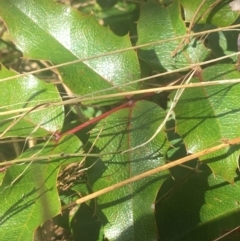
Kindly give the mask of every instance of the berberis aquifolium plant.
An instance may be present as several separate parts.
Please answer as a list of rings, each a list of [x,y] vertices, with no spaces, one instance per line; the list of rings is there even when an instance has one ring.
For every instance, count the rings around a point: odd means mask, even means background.
[[[157,240],[170,241],[186,241],[239,240],[240,190],[239,161],[240,126],[240,84],[238,45],[240,22],[238,1],[212,0],[178,0],[98,1],[76,0],[72,1],[34,0],[0,0],[0,59],[1,63],[0,78],[0,156],[1,162],[0,241],[14,240],[23,241],[39,240],[114,241],[152,241]]]

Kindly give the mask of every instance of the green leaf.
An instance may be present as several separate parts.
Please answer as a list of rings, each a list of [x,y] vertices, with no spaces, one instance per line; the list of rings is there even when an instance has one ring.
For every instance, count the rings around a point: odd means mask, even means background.
[[[195,23],[210,23],[218,27],[222,27],[231,25],[237,18],[238,17],[238,13],[237,12],[233,12],[229,6],[229,2],[227,1],[219,1],[219,2],[215,0],[207,0],[205,4],[203,4],[195,18]],[[199,7],[202,2],[202,0],[197,0],[193,1],[189,0],[179,0],[183,8],[186,21],[189,22],[194,18],[195,14]]]
[[[209,51],[204,46],[200,40],[192,39],[190,43],[187,46],[181,45],[181,39],[175,40],[169,40],[170,38],[186,35],[187,29],[181,17],[181,9],[177,0],[173,4],[166,8],[154,1],[149,1],[141,7],[140,18],[138,24],[138,45],[154,42],[161,40],[167,40],[167,41],[159,44],[151,45],[148,47],[140,48],[139,53],[139,57],[151,65],[154,69],[162,71],[165,70],[173,70],[178,68],[185,67],[191,64],[200,62],[207,57]],[[173,58],[173,54],[176,49],[178,53]]]
[[[115,36],[108,28],[99,25],[93,16],[87,16],[68,6],[59,4],[49,0],[22,0],[16,1],[12,0],[8,1],[0,0],[0,14],[7,26],[12,38],[25,57],[36,59],[47,60],[54,64],[66,63],[71,61],[94,56],[131,47],[131,44],[128,36],[122,37]],[[128,83],[140,77],[140,70],[136,52],[130,51],[110,55],[103,57],[98,57],[75,64],[72,64],[58,69],[64,82],[74,93],[83,95],[90,93],[92,97],[93,92],[100,91],[121,84]],[[135,84],[130,86],[120,87],[116,90],[107,91],[103,93],[121,92],[134,89],[138,86]]]
[[[62,128],[64,117],[63,106],[55,107],[49,107],[42,110],[35,108],[25,114],[19,115],[21,113],[21,109],[39,106],[44,103],[47,104],[53,102],[61,101],[61,98],[56,87],[52,84],[48,84],[31,75],[21,77],[11,80],[0,82],[0,89],[4,90],[0,96],[0,132],[5,137],[9,137],[16,136],[20,137],[39,136],[43,136],[52,132],[52,133]],[[0,78],[5,78],[15,76],[15,72],[7,70],[6,68],[2,67],[0,74]],[[16,112],[12,114],[6,114],[12,111]]]
[[[169,193],[157,204],[156,211],[156,217],[159,229],[160,240],[166,241],[170,240],[181,241],[191,240],[198,241],[205,241],[214,240],[228,230],[230,230],[240,225],[239,217],[240,213],[239,211],[240,185],[239,176],[235,176],[235,181],[234,185],[228,183],[218,176],[205,172],[189,178],[177,186],[173,187]]]
[[[1,186],[0,189],[1,196],[0,203],[1,207],[0,214],[0,223],[1,227],[0,232],[1,241],[10,240],[27,241],[33,240],[33,234],[37,227],[47,220],[55,216],[60,213],[61,207],[56,186],[57,176],[60,166],[75,161],[73,162],[79,161],[79,158],[73,157],[68,157],[60,154],[68,153],[69,154],[81,151],[81,144],[77,138],[73,136],[66,136],[57,146],[53,143],[35,145],[33,148],[27,150],[21,157],[32,157],[59,154],[59,158],[53,158],[48,160],[44,159],[38,162],[27,163],[20,165],[15,165],[8,168]]]
[[[221,143],[221,139],[231,139],[239,137],[239,115],[240,105],[239,98],[240,86],[237,84],[219,85],[206,87],[202,87],[187,89],[184,92],[175,109],[176,119],[176,130],[183,138],[188,153],[195,153]],[[238,163],[239,152],[237,147],[232,146],[227,149],[218,151],[200,158],[202,161],[206,161],[215,175],[219,175],[230,182],[232,183]],[[225,79],[236,79],[240,77],[240,73],[236,70],[234,65],[226,65],[214,65],[203,70],[202,75],[202,80],[207,81]],[[200,82],[195,78],[193,82]]]
[[[101,233],[102,224],[101,221],[97,215],[96,217],[95,209],[90,208],[86,203],[82,204],[81,205],[74,216],[71,222],[71,226],[73,235],[75,239],[73,240],[86,240],[86,236],[88,241],[102,241],[103,239],[103,233]]]
[[[133,183],[99,197],[97,202],[99,207],[106,217],[107,220],[103,220],[105,237],[111,240],[149,240],[157,240],[157,233],[154,216],[154,201],[159,188],[162,183],[168,175],[168,171],[145,178],[138,182]],[[149,139],[153,134],[165,116],[165,112],[156,104],[146,101],[138,101],[128,108],[115,113],[99,123],[91,132],[91,141],[95,141],[100,153],[118,152],[138,145]],[[123,154],[110,154],[99,160],[93,160],[93,166],[89,171],[89,179],[94,191],[98,190],[122,181],[146,171],[154,168],[165,163],[165,153],[168,146],[164,132],[161,132],[152,142],[134,151]]]

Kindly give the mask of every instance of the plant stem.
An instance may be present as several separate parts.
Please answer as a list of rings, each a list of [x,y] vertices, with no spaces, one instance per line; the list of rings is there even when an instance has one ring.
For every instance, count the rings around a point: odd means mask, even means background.
[[[93,124],[101,120],[115,112],[116,112],[124,108],[131,107],[133,105],[134,101],[131,100],[127,102],[108,111],[88,121],[81,124],[80,125],[73,128],[61,134],[55,133],[55,140],[58,141],[64,136],[69,134],[73,134],[92,124]]]

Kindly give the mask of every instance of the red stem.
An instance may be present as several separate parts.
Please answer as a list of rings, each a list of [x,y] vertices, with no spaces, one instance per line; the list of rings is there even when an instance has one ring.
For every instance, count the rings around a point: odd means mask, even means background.
[[[55,137],[56,141],[58,141],[65,135],[69,134],[73,134],[92,124],[93,124],[101,120],[115,112],[124,108],[132,106],[133,102],[134,101],[128,101],[128,102],[121,105],[112,109],[111,110],[104,113],[82,124],[76,127],[61,134],[55,133]]]

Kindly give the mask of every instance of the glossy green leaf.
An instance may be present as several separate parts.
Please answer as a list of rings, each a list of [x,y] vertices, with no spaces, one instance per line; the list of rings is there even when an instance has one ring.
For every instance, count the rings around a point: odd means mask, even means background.
[[[198,13],[195,18],[194,24],[195,23],[210,23],[216,26],[221,27],[227,26],[232,24],[237,18],[238,17],[238,13],[232,11],[229,5],[229,2],[227,1],[207,0],[200,9],[199,12],[198,9],[199,7],[202,2],[202,0],[190,1],[192,0],[179,0],[181,4],[183,7],[185,18],[187,22],[191,22],[195,15],[196,11],[198,11]]]
[[[170,240],[181,241],[191,240],[198,241],[205,241],[214,240],[228,231],[240,225],[239,216],[240,183],[239,176],[235,175],[235,181],[234,185],[230,184],[222,179],[222,178],[205,172],[189,178],[176,187],[172,187],[174,191],[169,192],[157,205],[156,210],[156,217],[159,229],[160,240],[166,241]]]
[[[35,59],[47,60],[54,64],[66,63],[71,61],[94,56],[131,47],[131,44],[128,36],[122,37],[115,36],[108,28],[99,25],[93,16],[84,15],[68,6],[59,4],[51,0],[21,0],[17,1],[11,0],[10,1],[0,0],[0,14],[7,26],[12,38],[25,57],[29,57]],[[138,61],[136,53],[133,50],[125,52],[113,54],[103,57],[98,57],[75,64],[69,65],[58,69],[65,84],[76,94],[92,94],[97,91],[102,91],[105,89],[121,84],[128,83],[139,78],[140,74]],[[113,91],[103,92],[105,93],[120,92],[135,89],[137,84],[129,86],[121,87]]]
[[[154,201],[159,188],[162,183],[168,175],[168,171],[145,178],[142,180],[123,187],[106,194],[98,198],[97,202],[100,209],[104,214],[107,220],[103,220],[105,237],[111,240],[139,240],[157,240],[157,232],[154,217]],[[136,146],[148,140],[153,134],[165,116],[165,112],[156,104],[146,101],[138,101],[128,108],[118,111],[99,123],[91,132],[91,140],[96,142],[96,146],[101,153],[118,152]],[[165,135],[162,131],[152,142],[134,151],[123,154],[113,154],[106,156],[100,160],[93,160],[93,166],[89,171],[89,179],[93,189],[95,191],[122,181],[146,171],[164,164],[165,160],[164,156],[168,145]]]
[[[227,85],[218,85],[206,87],[200,87],[185,90],[175,109],[176,117],[176,130],[183,138],[188,153],[195,153],[221,143],[221,140],[239,137],[240,133],[239,119],[240,115],[240,105],[239,98],[240,86],[237,84]],[[239,152],[237,147],[231,146],[229,149],[221,150],[200,158],[207,162],[214,174],[222,176],[225,180],[232,182],[238,165],[238,160]],[[236,70],[234,65],[214,65],[203,70],[202,75],[202,80],[207,81],[222,79],[236,79],[240,77],[240,73]],[[193,82],[200,82],[196,78]]]
[[[0,96],[0,132],[4,137],[21,136],[27,137],[30,136],[43,136],[47,134],[52,133],[62,128],[64,117],[63,106],[54,107],[50,107],[40,110],[36,106],[41,107],[40,104],[48,104],[48,103],[61,101],[61,98],[56,87],[52,84],[48,84],[31,75],[27,76],[21,77],[11,80],[0,82],[0,88],[2,92]],[[6,68],[2,67],[0,74],[0,78],[5,78],[15,76],[15,72],[7,70]],[[36,107],[31,111],[25,112],[26,114],[19,115],[22,109]],[[7,114],[12,111],[16,111],[12,114]]]
[[[21,157],[42,156],[57,154],[60,156],[56,158],[52,158],[46,161],[46,159],[41,161],[12,166],[8,168],[1,186],[0,189],[1,197],[0,202],[1,208],[0,213],[0,225],[1,223],[0,236],[2,241],[12,240],[25,241],[29,241],[33,240],[33,235],[36,228],[44,222],[60,213],[61,207],[56,186],[57,176],[60,166],[75,161],[73,162],[79,161],[79,158],[62,156],[60,154],[65,153],[69,154],[81,151],[81,144],[77,138],[73,136],[67,136],[57,145],[54,143],[43,144],[37,145],[25,152]]]
[[[149,1],[141,7],[140,18],[138,24],[138,45],[154,42],[161,40],[168,40],[163,43],[153,45],[139,49],[139,57],[151,65],[155,70],[173,70],[178,68],[185,67],[191,64],[200,62],[206,58],[209,51],[204,46],[200,40],[195,39],[191,39],[190,43],[186,45],[180,43],[183,41],[181,39],[175,40],[169,40],[168,39],[184,35],[187,33],[187,29],[181,15],[181,9],[178,1],[174,1],[169,7],[165,8],[155,1]]]

